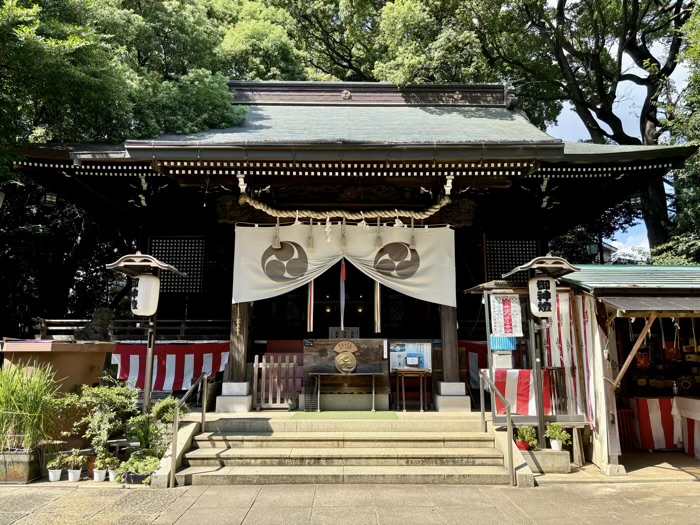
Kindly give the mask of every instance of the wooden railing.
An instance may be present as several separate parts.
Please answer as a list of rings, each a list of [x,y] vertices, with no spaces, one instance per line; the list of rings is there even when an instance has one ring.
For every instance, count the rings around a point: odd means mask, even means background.
[[[230,340],[231,320],[189,320],[158,320],[156,328],[157,340],[189,341],[204,340]],[[35,339],[73,339],[76,330],[83,329],[91,321],[87,319],[52,319],[34,318]],[[146,341],[148,328],[146,319],[114,319],[110,325],[109,332],[112,341]]]
[[[290,410],[296,408],[298,400],[297,385],[297,355],[273,354],[268,356],[255,356],[253,367],[253,405],[256,410],[267,408],[285,408]]]

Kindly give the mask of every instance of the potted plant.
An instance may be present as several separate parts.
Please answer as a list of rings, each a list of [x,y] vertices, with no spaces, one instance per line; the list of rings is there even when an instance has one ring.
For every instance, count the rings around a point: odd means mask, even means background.
[[[69,454],[65,455],[63,465],[68,471],[69,481],[76,482],[80,480],[82,468],[87,462],[87,457],[82,454],[79,449],[72,449]]]
[[[61,476],[64,463],[64,458],[62,454],[57,454],[47,463],[48,477],[50,482],[55,482],[60,481]]]
[[[566,431],[562,427],[559,423],[555,423],[548,426],[546,430],[544,435],[550,440],[552,450],[557,451],[562,451],[562,445],[565,445],[571,443],[571,435]]]
[[[516,444],[519,449],[525,451],[531,449],[537,449],[538,445],[536,431],[533,427],[529,426],[523,426],[518,428],[516,440]]]
[[[54,440],[58,433],[58,425],[60,416],[59,405],[59,385],[54,376],[54,371],[49,364],[20,364],[7,364],[0,369],[0,483],[27,483],[41,476],[41,448],[45,453],[56,447]]]
[[[133,484],[150,484],[150,476],[156,471],[160,464],[160,458],[149,455],[135,453],[125,462],[121,464],[117,470],[117,481]]]
[[[101,454],[96,457],[95,464],[93,471],[93,477],[94,481],[102,482],[106,479],[108,467],[107,462],[110,456],[103,454]]]
[[[107,456],[104,460],[104,464],[107,469],[109,480],[111,482],[115,482],[117,475],[117,470],[121,462],[117,457],[113,456]]]

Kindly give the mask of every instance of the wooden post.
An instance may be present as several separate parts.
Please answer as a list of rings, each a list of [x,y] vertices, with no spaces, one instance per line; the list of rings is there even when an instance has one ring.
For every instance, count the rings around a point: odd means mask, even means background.
[[[250,303],[232,304],[231,317],[230,354],[229,361],[225,375],[225,380],[235,382],[244,382],[248,379],[246,377],[249,331],[250,309]]]
[[[631,364],[647,334],[657,317],[657,313],[652,313],[634,345],[616,378],[612,383],[614,389],[617,389],[624,375]]]
[[[451,306],[441,305],[440,308],[443,363],[443,382],[459,382],[459,361],[457,345],[457,325],[456,308]]]
[[[580,330],[584,323],[583,318],[579,309],[577,297],[572,290],[569,295],[574,318],[575,351],[576,359],[575,365],[581,392],[582,408],[587,418],[588,416],[587,410],[588,402],[586,391],[586,378],[584,374],[584,359],[585,361],[583,335]]]

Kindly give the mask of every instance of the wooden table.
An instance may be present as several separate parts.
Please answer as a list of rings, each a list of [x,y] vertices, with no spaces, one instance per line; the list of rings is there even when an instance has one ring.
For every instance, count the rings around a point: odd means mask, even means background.
[[[334,373],[328,372],[309,372],[308,376],[316,376],[317,406],[317,412],[321,412],[321,377],[324,376],[372,376],[372,407],[371,411],[375,413],[375,382],[376,376],[383,376],[385,372],[369,372],[347,373],[342,373],[338,372]]]
[[[405,377],[418,377],[420,386],[420,412],[424,412],[424,402],[425,380],[426,377],[431,374],[430,370],[411,368],[402,368],[400,369],[395,369],[397,376],[396,395],[397,393],[397,409],[400,409],[399,400],[402,399],[403,403],[403,411],[406,412],[405,391]],[[399,386],[403,397],[399,398]]]

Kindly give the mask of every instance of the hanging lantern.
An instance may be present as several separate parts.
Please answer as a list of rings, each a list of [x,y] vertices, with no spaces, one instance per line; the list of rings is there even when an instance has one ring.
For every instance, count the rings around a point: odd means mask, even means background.
[[[132,312],[136,315],[141,316],[151,316],[156,312],[158,305],[160,282],[160,278],[152,274],[139,274],[133,278],[133,283],[131,303]]]

